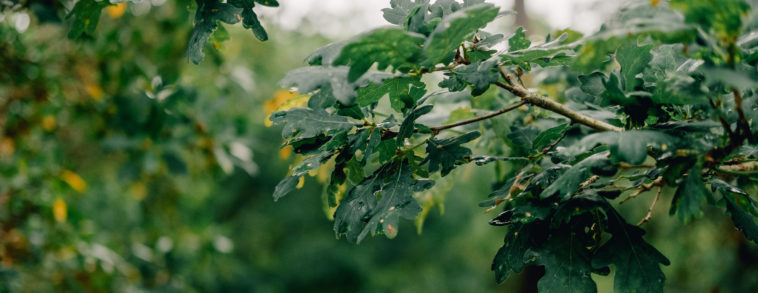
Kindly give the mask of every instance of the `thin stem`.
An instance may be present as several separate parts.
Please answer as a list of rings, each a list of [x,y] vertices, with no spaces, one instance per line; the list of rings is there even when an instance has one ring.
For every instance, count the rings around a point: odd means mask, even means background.
[[[511,74],[506,74],[506,81],[511,84],[505,84],[501,82],[496,82],[496,85],[509,91],[520,98],[524,101],[532,105],[557,113],[570,119],[574,122],[587,126],[600,131],[611,131],[622,132],[624,129],[584,115],[577,112],[559,103],[547,98],[535,94],[530,92],[523,86],[519,84],[517,77]]]
[[[636,192],[631,194],[621,201],[619,204],[622,204],[629,200],[638,196],[643,193],[648,191],[655,187],[660,187],[664,186],[663,177],[658,177],[652,182],[648,184],[642,184]]]
[[[723,147],[716,146],[705,155],[706,161],[706,167],[713,170],[724,158],[728,157],[731,153],[737,149],[752,135],[747,118],[746,119],[742,105],[743,97],[737,89],[732,89],[735,101],[735,111],[738,113],[739,117],[736,130],[732,132],[727,145]],[[730,132],[728,125],[724,127]]]
[[[734,95],[735,105],[735,109],[738,114],[739,119],[738,124],[739,129],[742,131],[742,135],[747,137],[751,135],[751,132],[748,120],[745,115],[742,103],[743,99],[741,92],[735,88],[731,88]]]
[[[646,216],[641,220],[637,223],[637,227],[642,225],[649,221],[652,217],[652,213],[661,195],[662,191],[662,186],[658,186],[658,190],[654,199],[650,207]]]
[[[494,112],[483,116],[477,117],[470,119],[461,121],[447,125],[431,128],[434,135],[438,134],[441,131],[453,128],[460,126],[478,122],[484,120],[492,118],[503,114],[509,112],[522,106],[526,104],[526,101],[521,101],[514,105],[509,106]]]
[[[568,131],[564,131],[562,135],[559,139],[556,140],[548,146],[544,148],[541,152],[542,156],[546,154],[556,147],[561,141],[567,137],[568,133]]]

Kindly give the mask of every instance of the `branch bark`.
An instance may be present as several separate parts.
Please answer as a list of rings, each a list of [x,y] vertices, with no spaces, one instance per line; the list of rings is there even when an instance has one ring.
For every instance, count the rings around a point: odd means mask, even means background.
[[[624,129],[590,117],[579,113],[557,102],[533,93],[523,86],[518,81],[518,77],[512,74],[504,74],[505,77],[509,84],[498,82],[496,84],[517,96],[527,103],[553,112],[568,118],[573,122],[587,126],[600,131],[614,131],[619,132],[624,131]]]

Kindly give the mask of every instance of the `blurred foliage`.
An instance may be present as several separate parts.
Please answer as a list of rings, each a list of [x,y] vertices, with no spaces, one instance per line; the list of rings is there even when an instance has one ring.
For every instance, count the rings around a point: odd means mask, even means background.
[[[287,109],[276,102],[275,93],[282,104],[292,100],[276,84],[286,71],[299,65],[310,50],[328,42],[323,38],[272,29],[277,37],[265,43],[256,42],[241,26],[217,31],[205,46],[206,60],[200,65],[189,65],[184,54],[194,12],[174,1],[152,6],[147,2],[122,4],[104,12],[93,35],[73,42],[62,37],[70,30],[63,15],[32,2],[30,10],[5,11],[0,19],[0,147],[0,292],[129,292],[134,291],[195,292],[388,291],[430,291],[494,290],[495,286],[482,263],[488,261],[498,235],[487,235],[488,227],[470,225],[487,218],[470,209],[450,210],[443,219],[432,214],[423,236],[405,234],[394,241],[377,241],[360,247],[336,241],[320,208],[320,188],[311,182],[303,186],[300,197],[274,204],[270,197],[278,180],[286,171],[286,162],[278,156],[279,130],[263,126],[271,109]],[[448,204],[471,206],[478,199],[462,195]],[[449,252],[433,261],[425,251],[442,250]],[[29,27],[18,29],[18,18],[30,17]],[[448,230],[456,227],[460,231],[451,237]],[[472,236],[487,241],[469,242]]]
[[[106,7],[93,33],[74,41],[65,39],[72,21],[59,8],[73,9],[69,1],[23,1],[25,9],[12,8],[0,12],[0,278],[0,292],[294,292],[463,292],[526,292],[535,290],[532,270],[511,277],[505,285],[496,285],[487,266],[502,240],[501,230],[481,224],[492,217],[472,207],[491,191],[490,183],[511,167],[510,163],[456,169],[429,192],[415,195],[424,209],[423,235],[413,234],[413,222],[400,222],[402,232],[393,241],[377,237],[358,246],[335,240],[328,216],[319,207],[324,187],[309,177],[302,188],[275,204],[271,199],[276,184],[287,172],[287,163],[303,159],[280,150],[280,129],[266,127],[269,114],[304,104],[307,98],[281,90],[276,84],[289,69],[302,65],[306,55],[329,40],[271,28],[271,39],[265,43],[256,42],[242,26],[220,26],[203,46],[206,57],[200,65],[189,64],[185,55],[195,12],[185,1],[134,1]],[[746,242],[722,211],[705,209],[706,220],[696,220],[684,227],[661,212],[647,229],[649,240],[673,261],[666,268],[668,292],[748,292],[758,287],[753,277],[758,271],[758,248]],[[491,107],[496,97],[490,92],[460,109]],[[620,212],[636,215],[648,205],[635,200]],[[596,277],[600,291],[612,290],[612,277]],[[556,71],[547,78],[565,79],[565,73]],[[514,123],[514,118],[502,119],[502,123]],[[461,109],[461,118],[472,114]]]

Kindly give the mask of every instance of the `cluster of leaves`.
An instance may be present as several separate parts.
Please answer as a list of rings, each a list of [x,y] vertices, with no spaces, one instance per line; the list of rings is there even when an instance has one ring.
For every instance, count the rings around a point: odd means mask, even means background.
[[[217,38],[221,40],[228,39],[229,34],[220,23],[233,24],[241,22],[244,28],[252,30],[255,37],[261,41],[268,41],[268,35],[253,9],[256,4],[273,7],[279,7],[278,0],[234,0],[230,1],[212,0],[197,0],[193,2],[186,0],[178,1],[177,7],[185,6],[195,8],[194,27],[188,41],[185,56],[197,65],[204,59],[205,55],[203,51],[215,31],[219,30]],[[66,14],[64,18],[71,19],[71,28],[68,34],[69,39],[77,39],[87,36],[94,36],[103,10],[107,9],[109,14],[122,14],[126,7],[127,2],[143,2],[139,0],[78,0]],[[33,12],[43,21],[60,22],[61,18],[58,14],[67,7],[62,1],[52,0],[45,3],[36,3],[32,1],[27,1],[13,5],[1,5],[0,9],[11,9],[15,10],[27,8]]]
[[[482,207],[505,209],[490,224],[509,227],[503,245],[491,265],[499,282],[528,265],[544,266],[546,272],[537,285],[546,292],[596,292],[591,274],[608,274],[610,264],[616,268],[614,287],[619,292],[661,292],[665,278],[660,267],[670,261],[644,240],[641,227],[650,217],[633,226],[617,211],[617,205],[646,192],[658,190],[650,210],[651,214],[664,189],[674,191],[670,211],[685,223],[701,216],[705,203],[723,208],[749,240],[758,241],[758,204],[745,190],[755,188],[758,133],[758,84],[755,34],[751,31],[758,23],[750,12],[758,3],[736,0],[712,2],[685,0],[635,2],[624,8],[595,34],[578,40],[566,33],[534,45],[520,27],[510,37],[481,30],[502,13],[496,6],[478,1],[393,0],[383,16],[395,27],[377,29],[317,50],[307,60],[310,66],[291,71],[280,84],[311,96],[306,107],[271,114],[272,122],[283,125],[284,146],[303,156],[274,192],[275,200],[291,193],[306,174],[325,169],[332,173],[323,197],[333,212],[335,233],[357,243],[369,235],[397,236],[399,218],[412,219],[425,214],[414,193],[430,189],[436,180],[450,174],[461,164],[494,165],[499,174],[494,191]],[[480,114],[449,115],[450,124],[440,125],[456,102],[478,107]],[[534,93],[523,83],[544,75],[541,85],[558,85],[559,91]],[[486,152],[476,156],[472,148]]]

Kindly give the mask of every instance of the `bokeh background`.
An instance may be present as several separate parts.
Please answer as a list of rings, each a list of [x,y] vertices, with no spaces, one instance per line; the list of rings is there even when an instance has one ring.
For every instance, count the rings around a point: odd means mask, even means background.
[[[446,198],[427,217],[419,234],[413,222],[405,222],[397,239],[376,237],[356,246],[336,238],[321,199],[322,187],[315,177],[309,178],[301,189],[276,203],[270,198],[274,188],[296,156],[279,150],[281,129],[267,126],[265,117],[291,95],[276,83],[287,71],[304,65],[305,56],[318,47],[385,24],[379,9],[390,6],[388,0],[355,1],[333,0],[280,0],[281,7],[260,10],[272,40],[262,44],[240,26],[228,26],[214,35],[205,50],[208,56],[199,66],[189,63],[183,55],[193,17],[193,1],[145,0],[104,9],[95,36],[74,41],[65,38],[70,24],[61,11],[72,7],[70,1],[31,1],[27,9],[9,9],[0,13],[0,292],[534,292],[534,271],[512,276],[505,284],[496,284],[489,265],[503,238],[506,228],[486,225],[492,216],[476,205],[489,194],[494,172],[488,167],[469,166],[448,176],[434,196]],[[659,208],[648,227],[650,239],[673,263],[664,269],[668,277],[667,292],[749,292],[758,288],[758,248],[748,242],[719,211],[708,212],[705,218],[685,226],[666,215],[667,208]],[[569,0],[533,0],[525,1],[495,1],[500,7],[520,10],[523,17],[502,17],[488,29],[507,33],[517,25],[527,26],[531,39],[542,40],[548,33],[569,27],[586,34],[595,31],[624,1]],[[625,210],[632,217],[643,217],[648,202],[632,201]],[[612,291],[612,276],[597,277],[601,293]]]

